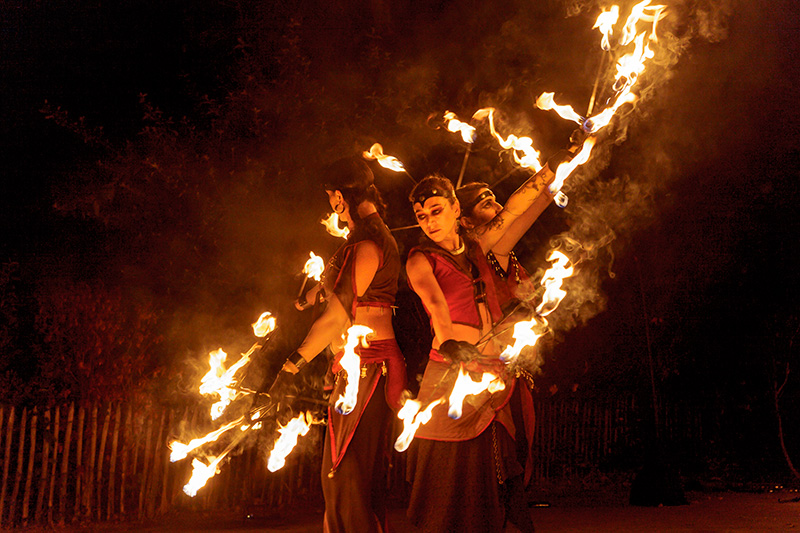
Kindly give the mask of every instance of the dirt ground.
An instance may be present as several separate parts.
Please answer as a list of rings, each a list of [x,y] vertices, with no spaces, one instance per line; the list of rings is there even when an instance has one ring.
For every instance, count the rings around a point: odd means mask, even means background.
[[[633,507],[622,501],[592,501],[592,499],[556,498],[533,505],[530,510],[538,533],[560,532],[581,533],[654,533],[688,532],[695,533],[761,532],[782,532],[800,531],[800,500],[797,492],[780,491],[755,493],[721,492],[691,492],[686,494],[689,505],[669,507]],[[118,532],[122,531],[175,532],[213,531],[217,532],[316,533],[321,531],[322,511],[297,508],[269,516],[253,514],[248,518],[240,515],[177,514],[164,517],[157,522],[145,524],[103,524],[79,528],[67,528],[60,531],[79,531]],[[390,517],[396,533],[413,533],[419,531],[405,519],[404,509],[391,509]],[[517,529],[508,527],[505,532],[513,532]]]

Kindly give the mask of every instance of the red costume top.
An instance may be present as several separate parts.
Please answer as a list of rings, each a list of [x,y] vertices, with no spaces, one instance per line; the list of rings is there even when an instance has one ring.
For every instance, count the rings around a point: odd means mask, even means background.
[[[508,303],[518,299],[517,290],[521,282],[531,279],[529,275],[522,265],[518,261],[513,251],[509,252],[509,261],[507,269],[503,269],[491,250],[487,255],[487,260],[491,268],[492,274],[501,308],[506,311],[505,307]]]
[[[448,252],[431,242],[415,247],[408,255],[421,251],[429,262],[446,300],[452,321],[480,329],[482,325],[478,307],[480,300],[486,304],[494,322],[502,318],[491,269],[479,244],[465,236],[466,252],[471,268],[469,272],[464,270]],[[508,402],[514,387],[514,380],[504,375],[504,363],[497,356],[482,364],[482,369],[503,377],[506,384],[505,389],[491,394],[487,391],[465,398],[462,415],[459,419],[451,419],[448,415],[448,402],[439,405],[432,410],[432,419],[417,430],[416,438],[446,441],[460,441],[474,438],[482,433],[495,418],[505,426],[512,437],[515,433]],[[424,406],[440,397],[449,395],[458,376],[458,365],[450,366],[436,350],[432,348],[417,398]]]

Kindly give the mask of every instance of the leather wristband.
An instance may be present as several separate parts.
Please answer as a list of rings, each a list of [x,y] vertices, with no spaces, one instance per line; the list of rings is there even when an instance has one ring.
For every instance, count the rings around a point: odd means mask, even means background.
[[[287,358],[287,362],[290,362],[299,370],[309,362],[300,355],[296,350]]]

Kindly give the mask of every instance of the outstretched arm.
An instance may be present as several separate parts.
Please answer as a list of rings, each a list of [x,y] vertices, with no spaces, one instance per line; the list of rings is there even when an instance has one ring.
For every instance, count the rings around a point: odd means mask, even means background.
[[[410,285],[420,298],[431,317],[435,337],[433,344],[435,349],[445,340],[453,338],[453,326],[446,299],[434,275],[430,264],[423,253],[417,252],[409,256],[406,265],[406,269]]]

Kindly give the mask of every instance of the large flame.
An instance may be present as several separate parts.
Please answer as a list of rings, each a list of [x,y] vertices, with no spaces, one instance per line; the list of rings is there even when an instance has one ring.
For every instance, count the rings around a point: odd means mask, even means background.
[[[317,281],[320,281],[322,273],[324,272],[325,264],[323,260],[320,256],[316,256],[313,252],[310,252],[310,259],[305,264],[303,268],[303,273],[306,274],[309,279],[313,279]]]
[[[336,400],[335,405],[337,412],[345,415],[350,413],[356,404],[359,385],[360,373],[360,358],[354,349],[360,344],[363,348],[368,346],[366,337],[374,331],[370,328],[362,325],[353,325],[347,331],[343,354],[340,363],[346,374],[347,383],[344,391],[340,397]]]
[[[188,456],[189,453],[206,443],[215,441],[223,434],[236,426],[245,419],[241,417],[213,431],[202,437],[196,438],[184,444],[178,441],[172,441],[169,445],[171,450],[170,461],[175,462]]]
[[[593,28],[599,28],[599,31],[603,34],[603,38],[601,40],[601,48],[605,51],[609,51],[611,47],[610,42],[610,37],[613,31],[613,26],[618,21],[619,15],[619,7],[615,5],[608,11],[603,11],[598,17]]]
[[[189,482],[184,486],[183,490],[188,496],[193,497],[197,494],[198,490],[204,486],[208,480],[219,472],[219,462],[227,455],[224,453],[218,457],[210,457],[210,463],[207,465],[195,457],[192,462],[193,471]]]
[[[593,147],[596,141],[595,137],[588,137],[585,141],[579,153],[569,161],[563,162],[555,169],[551,169],[555,174],[554,180],[549,187],[550,192],[554,193],[560,190],[568,176],[579,166],[587,162]]]
[[[421,403],[415,400],[409,399],[406,400],[397,415],[399,419],[403,421],[403,430],[396,440],[394,447],[398,452],[402,452],[406,450],[415,436],[416,432],[420,426],[428,422],[432,416],[432,411],[434,407],[445,402],[445,398],[439,398],[427,406],[421,413],[420,411]]]
[[[345,226],[343,229],[339,227],[339,214],[334,212],[329,215],[327,219],[323,219],[321,222],[325,227],[327,232],[332,236],[347,239],[350,232],[349,228]]]
[[[462,139],[465,143],[472,144],[476,138],[476,131],[474,127],[457,119],[455,113],[447,110],[444,115],[444,120],[447,121],[447,130],[453,133],[460,133]]]
[[[568,257],[559,251],[552,251],[546,261],[554,263],[545,273],[541,282],[545,289],[542,301],[536,309],[537,314],[541,316],[547,316],[557,307],[567,293],[561,287],[563,280],[574,273],[574,267],[572,266]]]
[[[268,459],[268,467],[269,471],[274,472],[282,468],[285,464],[286,458],[296,446],[299,436],[307,434],[313,421],[313,416],[307,412],[301,414],[289,421],[287,425],[279,429],[280,436],[276,441]]]
[[[463,408],[463,401],[467,395],[476,395],[486,391],[493,393],[504,389],[506,384],[497,376],[488,372],[483,373],[480,381],[474,381],[470,375],[462,365],[452,391],[448,399],[449,405],[448,416],[453,419],[458,419],[462,416]]]
[[[531,138],[527,137],[518,137],[512,134],[504,139],[496,130],[493,119],[494,113],[494,108],[486,108],[476,111],[472,118],[477,119],[482,119],[487,118],[489,123],[491,133],[503,148],[512,150],[513,155],[515,162],[523,168],[533,168],[537,173],[543,166],[539,159],[540,153],[532,147],[533,142]]]
[[[540,319],[535,317],[530,320],[517,322],[514,326],[513,332],[514,344],[508,345],[500,355],[501,359],[507,363],[513,363],[517,358],[525,347],[531,346],[535,346],[538,341],[546,332],[546,323]]]
[[[252,349],[242,356],[238,362],[226,369],[224,364],[227,357],[226,353],[221,349],[210,352],[209,356],[210,370],[201,380],[199,392],[204,395],[218,395],[220,399],[211,406],[211,418],[215,420],[222,414],[227,406],[240,395],[240,391],[232,387],[237,383],[235,373],[249,362]]]
[[[368,159],[377,160],[379,164],[383,167],[396,172],[405,172],[406,170],[404,166],[396,157],[383,154],[383,148],[381,144],[375,142],[368,151],[363,152],[362,156]]]
[[[255,337],[263,338],[276,329],[276,318],[269,312],[264,312],[252,325]]]

